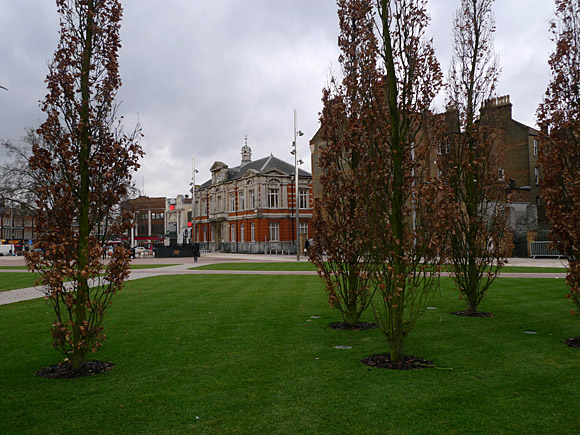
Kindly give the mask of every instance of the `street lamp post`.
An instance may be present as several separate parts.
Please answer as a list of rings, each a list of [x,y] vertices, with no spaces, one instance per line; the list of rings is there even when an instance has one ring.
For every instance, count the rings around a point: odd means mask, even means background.
[[[192,235],[191,237],[192,241],[192,245],[194,244],[196,240],[196,220],[195,199],[195,175],[198,171],[195,167],[195,157],[196,156],[192,155]]]
[[[299,219],[299,183],[298,162],[299,164],[297,149],[297,136],[303,136],[303,132],[298,130],[297,129],[297,112],[294,108],[294,134],[293,149],[291,152],[295,158],[295,196],[296,218],[296,237],[297,257],[297,261],[300,262],[300,242]],[[301,159],[299,163],[302,163]]]
[[[10,244],[13,244],[14,242],[14,203],[11,199],[10,204],[10,226],[11,224],[10,231]]]

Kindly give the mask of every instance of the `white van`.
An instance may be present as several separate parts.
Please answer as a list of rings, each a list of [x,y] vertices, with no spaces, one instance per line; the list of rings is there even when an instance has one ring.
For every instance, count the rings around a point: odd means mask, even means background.
[[[5,256],[14,255],[15,253],[15,249],[13,244],[1,244],[0,247],[0,256]]]

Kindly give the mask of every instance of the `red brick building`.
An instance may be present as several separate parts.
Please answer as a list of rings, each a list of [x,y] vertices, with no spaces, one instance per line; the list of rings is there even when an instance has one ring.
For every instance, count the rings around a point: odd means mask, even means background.
[[[545,217],[544,205],[540,193],[541,171],[538,162],[539,139],[537,130],[512,119],[512,105],[509,94],[486,101],[480,112],[480,122],[485,122],[495,128],[498,141],[503,151],[502,161],[496,169],[500,180],[504,180],[511,197],[510,212],[510,224],[514,231],[515,249],[513,255],[522,257],[529,256],[529,242],[537,240],[544,240],[550,226]],[[320,151],[325,145],[319,130],[309,143],[312,157],[312,169],[315,199],[322,194],[322,187],[319,181],[321,173],[318,161]],[[456,134],[460,132],[459,114],[457,110],[451,110],[434,116],[437,121],[442,121],[447,134]],[[431,176],[436,177],[438,173],[438,160],[447,145],[434,143],[427,166]],[[420,134],[431,134],[428,129]]]
[[[132,239],[134,246],[143,246],[149,248],[156,243],[163,243],[165,235],[165,207],[166,199],[163,197],[154,197],[140,196],[137,198],[123,202],[122,207],[125,210],[131,210],[134,214],[135,219],[132,234],[127,234],[126,239]]]
[[[194,213],[196,224],[195,241],[200,243],[203,249],[217,250],[231,252],[264,253],[262,252],[296,253],[296,214],[298,205],[301,238],[302,243],[309,237],[312,214],[312,177],[310,173],[299,169],[299,187],[297,196],[295,186],[295,166],[270,155],[255,161],[251,161],[251,150],[246,144],[242,149],[242,160],[240,165],[232,168],[222,162],[216,161],[210,169],[213,178],[196,188]]]

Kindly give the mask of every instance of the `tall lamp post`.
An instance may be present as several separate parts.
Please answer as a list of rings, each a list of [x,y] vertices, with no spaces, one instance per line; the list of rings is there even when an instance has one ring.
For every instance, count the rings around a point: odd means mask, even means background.
[[[196,221],[195,200],[195,175],[198,171],[195,167],[195,157],[196,156],[192,155],[192,209],[192,244],[194,244],[196,240]]]
[[[297,112],[294,108],[294,134],[293,149],[291,152],[295,158],[295,196],[296,218],[296,237],[297,257],[297,261],[300,262],[300,242],[299,219],[299,182],[298,163],[302,164],[302,160],[298,160],[297,145],[297,136],[303,136],[304,132],[297,130]]]

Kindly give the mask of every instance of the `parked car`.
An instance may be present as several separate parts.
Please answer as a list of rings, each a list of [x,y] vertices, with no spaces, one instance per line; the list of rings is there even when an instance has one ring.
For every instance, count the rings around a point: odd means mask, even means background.
[[[15,254],[15,246],[12,244],[8,244],[6,245],[0,245],[0,256],[11,256]]]
[[[148,251],[143,247],[138,247],[140,246],[131,248],[131,257],[134,258],[142,255],[146,253]]]

